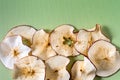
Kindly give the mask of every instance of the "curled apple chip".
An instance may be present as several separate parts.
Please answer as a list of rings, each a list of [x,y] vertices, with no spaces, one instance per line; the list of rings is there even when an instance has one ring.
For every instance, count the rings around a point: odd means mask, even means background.
[[[50,43],[53,49],[60,55],[67,56],[78,55],[79,53],[75,50],[74,45],[74,44],[76,40],[76,33],[74,33],[74,27],[70,25],[62,25],[58,27],[51,33],[50,38]]]
[[[73,66],[71,70],[71,72],[72,80],[93,80],[95,77],[96,73],[96,69],[92,63],[89,61],[91,60],[89,60],[85,57],[84,56],[84,61],[76,61]]]
[[[47,33],[42,29],[37,31],[36,31],[33,37],[32,46],[31,44],[32,51],[32,55],[34,55],[42,59],[43,60],[49,59],[48,58],[56,55],[56,52],[52,49],[50,44],[49,41],[49,33]]]
[[[100,25],[96,24],[96,26],[94,28],[86,30],[84,29],[79,30],[77,37],[77,42],[75,43],[75,47],[77,51],[86,56],[89,55],[87,53],[90,46],[96,41],[102,39],[110,42],[110,41],[106,36],[102,34],[101,27]]]
[[[36,29],[28,25],[21,25],[17,26],[13,28],[9,31],[5,37],[5,38],[9,36],[18,35],[20,35],[22,37],[23,43],[29,46],[31,45],[32,39],[33,36],[36,31]]]
[[[11,37],[6,37],[0,44],[0,58],[2,62],[5,66],[6,67],[10,69],[13,69],[14,68],[14,64],[16,61],[17,60],[26,56],[28,56],[28,52],[29,53],[31,49],[22,43],[22,38],[19,36],[9,36]]]
[[[105,77],[108,76],[112,75],[114,73],[120,69],[120,63],[119,65],[120,60],[120,56],[118,51],[116,51],[116,47],[109,42],[104,40],[99,40],[95,42],[90,48],[88,52],[88,56],[92,63],[94,64],[97,69],[96,75],[97,74],[99,76]]]
[[[92,45],[92,41],[91,32],[89,32],[83,29],[84,30],[80,30],[77,36],[77,42],[75,43],[75,47],[77,50],[79,52],[85,55],[86,56],[87,56],[87,52],[89,47]]]
[[[69,60],[69,59],[65,57],[61,56],[56,56],[52,57],[47,60],[46,60],[45,64],[46,62],[46,76],[45,80],[69,80],[70,76],[67,70],[66,69],[67,64],[68,66]]]
[[[42,60],[41,60],[36,57],[32,56],[29,56],[25,57],[16,62],[14,66],[14,75],[13,79],[16,80],[44,80],[45,76],[45,65]]]
[[[101,27],[99,24],[96,24],[95,30],[92,31],[92,41],[95,42],[97,40],[102,39],[110,42],[110,38],[109,40],[102,32]]]

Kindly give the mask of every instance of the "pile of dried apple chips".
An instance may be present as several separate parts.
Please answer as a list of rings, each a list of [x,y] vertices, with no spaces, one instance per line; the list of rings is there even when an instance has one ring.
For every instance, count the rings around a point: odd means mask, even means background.
[[[6,68],[13,70],[14,75],[13,76],[13,80],[94,80],[95,76],[106,77],[111,75],[118,71],[120,68],[120,55],[116,48],[107,37],[103,34],[101,30],[101,27],[98,23],[94,28],[90,29],[81,29],[77,30],[71,25],[61,25],[57,27],[53,30],[49,32],[43,29],[38,30],[30,26],[26,25],[20,25],[15,27],[11,29],[0,43],[0,59]],[[69,56],[75,57],[81,55],[85,56],[84,57],[84,60],[77,60],[71,67],[70,71],[67,70],[67,67],[70,62]]]

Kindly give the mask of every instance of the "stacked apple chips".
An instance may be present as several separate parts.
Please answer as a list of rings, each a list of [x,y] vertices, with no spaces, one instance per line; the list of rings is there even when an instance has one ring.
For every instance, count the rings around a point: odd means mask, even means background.
[[[96,24],[95,28],[89,29],[78,29],[80,30],[75,29],[72,25],[61,25],[57,27],[53,30],[49,32],[43,29],[38,30],[28,25],[20,25],[15,27],[10,30],[0,44],[0,59],[6,68],[13,70],[14,75],[13,76],[13,80],[94,80],[95,76],[106,77],[111,75],[116,72],[120,69],[120,55],[116,48],[106,36],[102,33],[100,25]],[[68,64],[70,64],[70,60],[69,58],[70,56],[74,57],[84,55],[84,60],[78,60],[71,66],[70,73],[67,69]]]

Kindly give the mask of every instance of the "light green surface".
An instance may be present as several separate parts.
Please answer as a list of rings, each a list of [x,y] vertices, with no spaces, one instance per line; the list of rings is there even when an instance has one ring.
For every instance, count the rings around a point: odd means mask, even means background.
[[[0,42],[2,39],[8,31],[8,30],[17,25],[26,24],[31,25],[37,28],[38,29],[42,28],[47,29],[53,29],[57,26],[63,24],[71,24],[75,26],[75,27],[79,29],[82,28],[91,28],[97,23],[101,24],[103,27],[103,29],[107,35],[111,38],[113,43],[120,48],[120,6],[120,0],[0,0]],[[1,64],[0,65],[0,80],[12,80],[12,72],[7,69]],[[109,77],[105,78],[97,78],[94,80],[119,80],[120,78],[120,71],[117,72],[117,73]]]

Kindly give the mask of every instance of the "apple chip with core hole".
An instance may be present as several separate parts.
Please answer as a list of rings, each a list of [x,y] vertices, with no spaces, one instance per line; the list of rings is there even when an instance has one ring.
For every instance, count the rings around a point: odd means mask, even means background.
[[[90,48],[88,52],[88,56],[92,63],[96,66],[97,70],[96,74],[99,76],[105,77],[108,76],[112,75],[114,73],[119,70],[120,66],[119,61],[120,63],[120,56],[118,51],[116,51],[116,47],[109,42],[108,42],[104,40],[99,40],[95,42]]]
[[[96,73],[96,69],[92,63],[85,57],[84,56],[84,61],[76,61],[73,66],[71,70],[71,72],[72,80],[93,80],[95,77]]]
[[[7,33],[6,37],[16,35],[20,35],[22,38],[23,43],[29,46],[31,45],[32,39],[33,36],[36,31],[36,29],[28,25],[21,25],[17,26],[13,28]]]
[[[69,60],[69,59],[65,57],[61,56],[56,56],[52,57],[47,60],[46,60],[45,64],[46,62],[46,76],[45,80],[69,80],[70,76],[67,70],[66,69],[67,64],[68,66]]]
[[[102,39],[107,41],[111,41],[109,39],[102,34],[101,27],[100,25],[96,24],[96,27],[95,27],[91,29],[86,30],[84,29],[79,30],[77,37],[77,42],[75,44],[75,49],[82,54],[86,55],[85,56],[89,55],[87,53],[90,46],[96,41]]]
[[[33,37],[32,46],[31,44],[32,51],[32,55],[34,55],[42,59],[43,60],[49,59],[48,58],[56,55],[56,52],[52,49],[50,44],[49,41],[49,33],[47,33],[42,29],[40,30],[35,32],[34,36]]]
[[[28,56],[26,57],[25,57],[16,62],[14,66],[15,70],[14,68],[14,78],[13,76],[14,80],[44,80],[45,76],[45,66],[42,60],[41,60],[36,57],[32,56]]]
[[[28,56],[28,52],[29,53],[31,49],[25,45],[23,45],[22,40],[20,36],[13,36],[9,37],[6,37],[0,44],[0,58],[2,62],[5,66],[6,67],[10,69],[13,69],[14,65],[14,64],[16,61],[17,60],[26,56]]]
[[[74,33],[74,27],[70,25],[62,25],[58,27],[54,30],[53,31],[50,36],[50,43],[53,49],[60,55],[67,56],[78,55],[79,53],[75,50],[74,45],[74,44],[76,40],[76,33]]]

